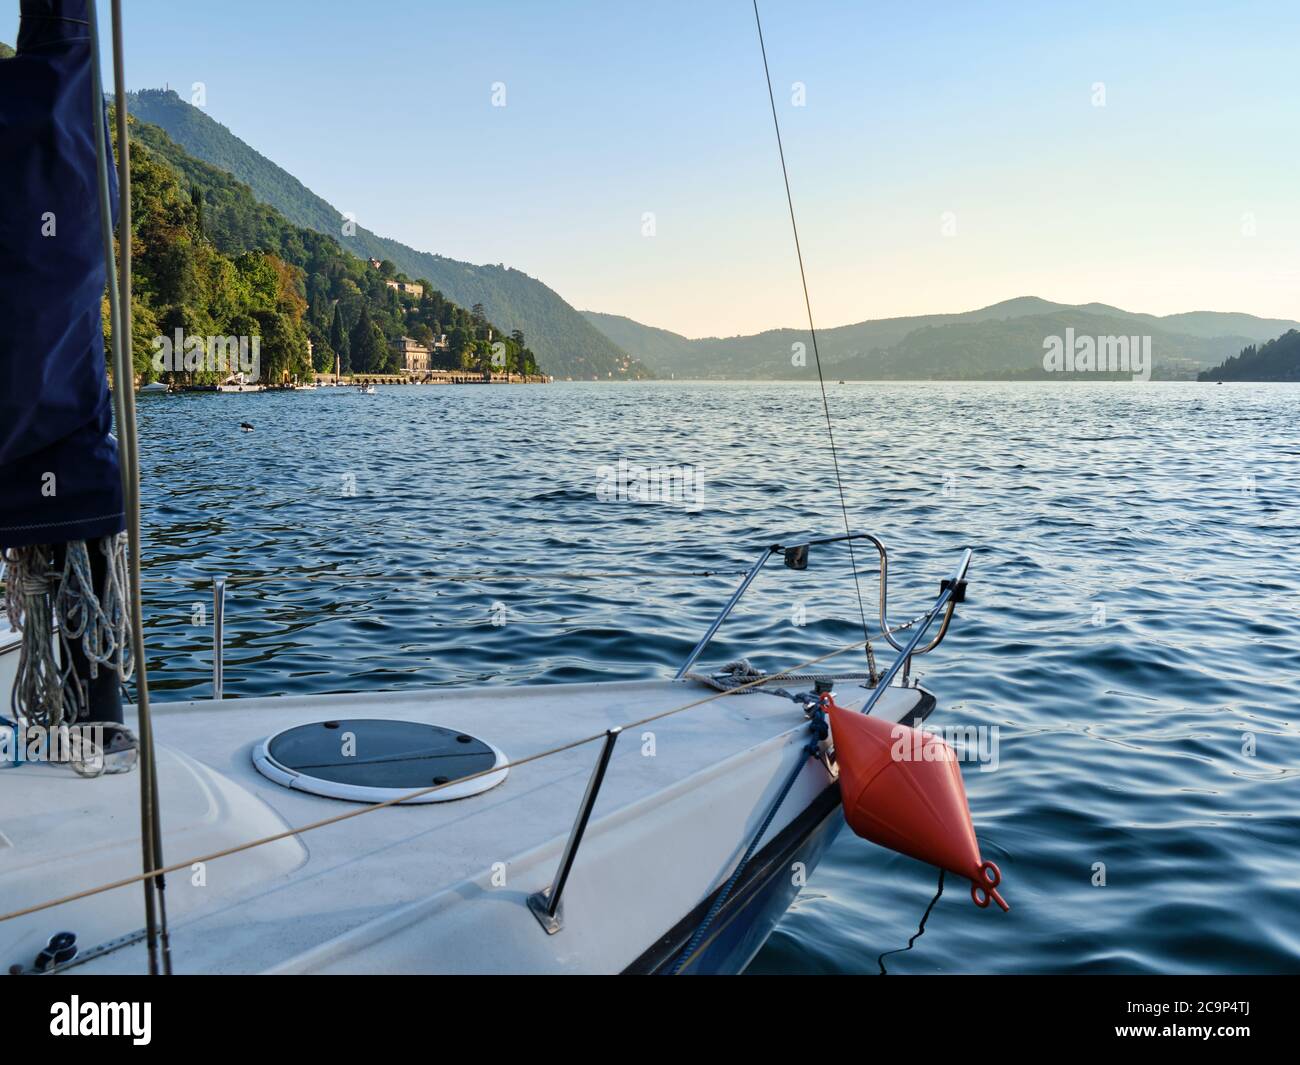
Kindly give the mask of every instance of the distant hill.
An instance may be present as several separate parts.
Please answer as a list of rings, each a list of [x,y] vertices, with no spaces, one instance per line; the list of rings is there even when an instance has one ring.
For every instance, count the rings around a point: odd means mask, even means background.
[[[1126,311],[1098,303],[1075,306],[1024,296],[967,312],[872,320],[818,331],[824,371],[828,378],[1042,378],[1043,339],[1063,335],[1068,327],[1081,336],[1151,336],[1154,378],[1188,378],[1248,344],[1271,338],[1300,323],[1233,313],[1193,312],[1162,317]],[[589,321],[660,376],[714,378],[806,379],[812,371],[812,350],[806,350],[806,367],[792,366],[792,345],[810,343],[807,329],[777,329],[750,336],[691,339],[619,316],[587,311]]]
[[[146,90],[128,94],[128,109],[140,120],[159,126],[188,153],[227,172],[251,188],[255,196],[295,224],[332,237],[348,251],[360,257],[389,260],[410,277],[426,278],[451,301],[468,308],[481,303],[488,317],[506,330],[522,330],[541,364],[556,377],[632,379],[651,375],[545,284],[520,271],[500,265],[474,265],[420,251],[357,226],[353,236],[343,236],[344,215],[293,176],[257,152],[206,113],[181,99],[174,91]]]
[[[640,360],[648,366],[660,367],[656,372],[667,375],[677,368],[689,366],[695,357],[696,345],[706,343],[692,340],[667,330],[644,325],[624,316],[583,311],[584,317],[622,349],[630,352],[635,349]]]
[[[4,59],[12,57],[15,53],[13,47],[3,42],[0,42],[0,59]]]
[[[1222,354],[1225,344],[1236,345],[1238,338],[1203,338],[1168,332],[1121,314],[1093,313],[1079,309],[1065,308],[1053,312],[1008,319],[990,319],[921,327],[888,349],[830,364],[830,373],[841,378],[950,379],[1038,379],[1050,376],[1043,368],[1045,338],[1056,336],[1064,339],[1070,329],[1076,337],[1150,337],[1150,377],[1157,379],[1187,379]],[[1132,373],[1116,373],[1116,378],[1132,378]]]
[[[1243,349],[1238,355],[1228,358],[1220,365],[1199,375],[1198,381],[1263,381],[1300,382],[1300,331],[1293,329],[1281,336],[1259,346],[1251,345]]]

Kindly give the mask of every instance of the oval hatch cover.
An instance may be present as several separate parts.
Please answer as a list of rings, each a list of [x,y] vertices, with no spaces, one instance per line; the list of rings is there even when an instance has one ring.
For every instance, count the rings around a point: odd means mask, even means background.
[[[252,755],[256,768],[266,777],[284,786],[327,797],[364,802],[382,802],[438,784],[450,784],[408,802],[427,803],[460,799],[487,791],[504,781],[509,770],[503,768],[469,780],[463,779],[505,765],[507,759],[498,748],[472,735],[436,725],[388,719],[341,719],[296,726],[274,735],[256,747]]]

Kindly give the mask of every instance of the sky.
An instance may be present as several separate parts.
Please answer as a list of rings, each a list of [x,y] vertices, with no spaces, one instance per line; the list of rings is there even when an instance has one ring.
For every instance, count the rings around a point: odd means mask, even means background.
[[[1293,73],[1300,3],[896,3],[825,0],[759,0],[815,318],[822,327],[882,317],[966,310],[1025,294],[1070,303],[1097,301],[1156,314],[1212,309],[1300,319],[1300,90]],[[314,0],[127,0],[127,82],[132,89],[170,85],[188,98],[201,81],[208,113],[372,231],[457,259],[512,265],[542,279],[576,307],[621,314],[693,337],[750,333],[807,321],[750,0],[410,2],[396,4]],[[0,20],[0,40],[16,35]]]

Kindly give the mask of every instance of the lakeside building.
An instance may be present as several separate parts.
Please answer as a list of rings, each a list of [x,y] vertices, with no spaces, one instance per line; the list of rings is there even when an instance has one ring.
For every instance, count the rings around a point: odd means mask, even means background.
[[[386,285],[404,295],[411,295],[418,299],[423,297],[424,291],[424,287],[421,283],[405,282],[390,279],[385,281]]]
[[[409,337],[403,336],[397,344],[397,352],[403,373],[414,375],[428,374],[432,367],[432,353],[448,351],[448,337],[443,334],[434,338],[433,346],[427,346]]]
[[[430,352],[429,348],[408,337],[403,336],[398,343],[398,355],[402,372],[409,374],[424,374],[430,370]]]

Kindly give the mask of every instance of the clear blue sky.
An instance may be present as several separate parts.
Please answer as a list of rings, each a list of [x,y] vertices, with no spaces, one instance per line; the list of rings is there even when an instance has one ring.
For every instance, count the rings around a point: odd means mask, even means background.
[[[1300,318],[1300,84],[1295,77],[1300,3],[895,3],[765,0],[761,4],[816,314],[825,326],[881,316],[965,309],[1026,293],[1069,302],[1101,301],[1156,313],[1207,308]],[[507,262],[543,279],[577,307],[621,313],[695,337],[798,324],[804,316],[749,0],[445,3],[308,0],[128,0],[128,84],[139,87],[206,85],[208,112],[365,226],[421,248],[476,262]],[[491,106],[492,83],[505,83],[507,107]],[[795,81],[806,83],[806,107],[791,105]],[[644,212],[655,213],[655,236],[641,235]],[[1096,82],[1105,83],[1105,107],[1092,106]]]

